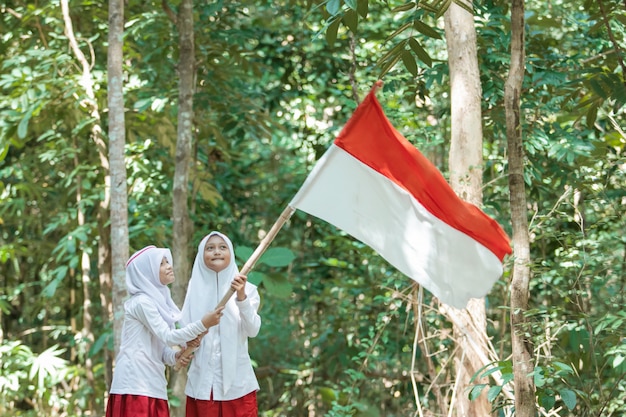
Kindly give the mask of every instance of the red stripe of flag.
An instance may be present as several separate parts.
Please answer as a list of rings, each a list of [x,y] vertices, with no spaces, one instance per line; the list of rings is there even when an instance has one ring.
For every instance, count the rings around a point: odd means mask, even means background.
[[[459,198],[435,166],[392,126],[375,96],[375,89],[372,90],[358,107],[334,143],[359,161],[380,173],[408,192],[433,215],[455,229],[471,237],[486,247],[502,261],[504,256],[512,252],[509,239],[499,224],[474,205]]]

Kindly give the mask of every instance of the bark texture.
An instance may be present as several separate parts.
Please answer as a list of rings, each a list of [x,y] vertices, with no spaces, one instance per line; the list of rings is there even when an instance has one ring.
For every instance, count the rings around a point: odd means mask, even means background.
[[[110,230],[112,285],[112,308],[107,312],[112,315],[114,332],[115,352],[116,357],[119,352],[123,322],[123,303],[127,296],[125,280],[125,264],[129,256],[128,213],[128,197],[126,167],[124,158],[125,136],[125,122],[123,88],[123,72],[122,68],[123,48],[124,4],[122,0],[109,0],[109,18],[108,51],[107,64],[109,124],[108,128],[109,144],[109,154],[111,178],[110,183],[110,202],[111,224]]]
[[[530,269],[530,256],[527,211],[524,178],[524,158],[521,123],[521,93],[524,74],[525,51],[524,38],[524,0],[511,0],[511,58],[509,74],[505,86],[505,103],[507,139],[509,158],[509,178],[511,213],[513,232],[513,247],[515,258],[511,283],[510,315],[512,330],[512,355],[514,378],[515,402],[515,412],[517,417],[536,417],[535,388],[533,378],[528,376],[533,370],[532,345],[526,337],[526,320],[524,315],[528,308]]]
[[[193,228],[189,215],[189,172],[191,163],[193,124],[193,97],[195,90],[195,55],[193,9],[193,0],[183,0],[180,5],[177,21],[177,25],[179,32],[179,41],[180,59],[178,65],[180,82],[179,87],[179,106],[175,164],[175,174],[173,184],[173,245],[172,249],[176,279],[172,287],[173,298],[178,305],[182,306],[190,274],[190,265],[191,255],[190,251]],[[186,382],[186,369],[177,372],[173,372],[170,379],[173,395],[181,399],[181,407],[172,407],[172,417],[183,417],[185,412],[184,389]]]
[[[104,183],[104,193],[98,207],[97,216],[98,230],[100,234],[98,241],[98,268],[99,280],[102,287],[100,293],[105,295],[101,298],[104,311],[111,311],[111,298],[107,296],[110,292],[111,273],[110,268],[110,246],[108,228],[109,219],[110,191],[110,166],[107,148],[102,132],[102,122],[98,102],[95,94],[94,83],[90,63],[81,49],[74,33],[73,24],[70,14],[69,0],[62,0],[60,4],[64,21],[64,32],[68,39],[70,48],[80,65],[81,71],[80,83],[85,92],[80,104],[94,121],[91,127],[90,138],[95,145],[101,168],[100,173]],[[82,248],[82,275],[84,296],[83,331],[85,339],[93,343],[94,339],[91,329],[90,274],[91,269],[89,257],[85,248]],[[108,389],[111,380],[112,364],[111,352],[105,349],[105,377]],[[95,384],[91,367],[91,358],[87,356],[86,361],[88,379],[93,388]],[[94,399],[90,397],[91,409],[98,413]],[[81,187],[77,186],[77,201],[82,200]],[[84,223],[84,212],[79,210],[78,221]],[[78,166],[78,160],[74,161]]]
[[[476,33],[472,14],[453,2],[444,15],[446,40],[450,75],[451,95],[451,139],[449,159],[450,185],[461,198],[478,206],[482,205],[482,124],[481,101],[482,95],[477,56]],[[453,323],[455,340],[459,347],[455,362],[457,381],[456,399],[452,404],[456,417],[490,416],[491,407],[485,392],[473,402],[468,399],[470,379],[484,364],[481,358],[489,356],[486,329],[486,316],[484,299],[470,301],[465,311],[448,308],[443,310]],[[468,338],[474,342],[468,344]]]

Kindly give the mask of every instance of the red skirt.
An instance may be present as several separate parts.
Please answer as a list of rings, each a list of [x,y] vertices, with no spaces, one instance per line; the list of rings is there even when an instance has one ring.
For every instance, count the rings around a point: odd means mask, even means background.
[[[258,408],[257,403],[256,390],[246,395],[237,399],[226,401],[204,400],[200,400],[187,396],[186,403],[186,417],[202,417],[206,416],[221,417],[258,417]]]
[[[169,409],[167,400],[138,395],[122,394],[110,394],[108,400],[106,412],[106,417],[170,417]]]

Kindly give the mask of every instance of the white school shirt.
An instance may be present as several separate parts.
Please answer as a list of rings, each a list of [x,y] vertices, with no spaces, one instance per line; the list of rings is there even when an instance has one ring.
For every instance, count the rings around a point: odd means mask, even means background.
[[[246,299],[238,301],[234,295],[236,305],[239,311],[238,338],[236,360],[236,375],[232,384],[227,391],[223,393],[222,355],[219,331],[221,326],[233,324],[220,322],[220,324],[209,328],[208,334],[203,337],[200,347],[195,353],[188,371],[188,378],[185,393],[189,397],[200,400],[210,400],[213,392],[213,400],[220,401],[226,401],[236,399],[259,389],[259,385],[253,369],[248,351],[248,336],[257,334],[261,325],[261,321],[253,304],[259,305],[259,297],[256,291],[248,295]]]
[[[165,364],[172,366],[175,364],[175,351],[169,346],[183,345],[206,330],[200,319],[180,329],[173,329],[164,321],[153,301],[148,296],[141,294],[131,297],[125,306],[125,314],[120,351],[117,358],[110,393],[115,394],[127,394],[138,395],[167,400],[167,382],[165,376]]]

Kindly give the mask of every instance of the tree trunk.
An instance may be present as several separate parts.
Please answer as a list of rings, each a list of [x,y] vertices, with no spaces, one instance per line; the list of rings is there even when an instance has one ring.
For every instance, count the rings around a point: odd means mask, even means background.
[[[191,160],[193,121],[193,97],[195,90],[195,58],[193,8],[193,0],[183,0],[180,5],[177,26],[180,34],[179,43],[180,52],[179,71],[179,106],[174,178],[173,185],[173,245],[172,249],[176,279],[172,288],[173,298],[178,305],[182,306],[190,274],[190,244],[192,237],[192,223],[189,216],[189,171]],[[174,396],[181,400],[181,407],[172,407],[172,417],[183,417],[185,410],[185,398],[184,389],[186,382],[186,369],[176,372],[172,372],[170,383]]]
[[[512,341],[512,354],[515,396],[515,412],[517,417],[536,417],[535,390],[533,378],[528,376],[533,370],[531,342],[525,338],[526,322],[524,315],[528,306],[530,271],[530,257],[526,198],[523,172],[524,168],[524,156],[522,139],[520,99],[524,74],[525,51],[524,38],[524,0],[513,0],[511,4],[511,57],[509,74],[505,86],[505,97],[506,125],[509,159],[509,179],[511,214],[513,230],[513,247],[515,258],[511,283],[511,296],[510,309]]]
[[[482,95],[477,56],[476,35],[473,15],[453,2],[444,15],[451,88],[451,141],[449,157],[450,185],[461,198],[478,206],[482,205],[482,128],[481,101]],[[454,327],[455,340],[460,346],[454,363],[457,369],[456,416],[462,417],[485,416],[490,415],[491,408],[485,392],[473,402],[468,399],[469,379],[484,365],[480,358],[487,356],[486,316],[484,299],[469,301],[467,308],[462,311],[450,308],[444,310],[448,315],[455,314]],[[476,344],[465,343],[468,337],[477,342]],[[483,350],[477,353],[476,348]],[[456,323],[461,323],[462,329]]]
[[[110,201],[111,224],[110,231],[112,287],[112,315],[114,333],[115,357],[119,352],[123,320],[123,303],[127,295],[125,280],[125,264],[129,256],[128,217],[128,205],[126,167],[124,158],[125,136],[125,123],[122,60],[124,13],[124,4],[122,0],[109,0],[109,22],[107,67],[108,87],[109,131],[109,157],[111,166],[110,171]]]
[[[101,289],[101,293],[107,289],[106,282],[110,280],[110,271],[106,262],[108,257],[109,249],[108,233],[106,231],[109,218],[108,214],[110,179],[109,162],[106,144],[103,138],[100,113],[94,89],[94,83],[89,62],[80,48],[74,34],[72,21],[70,17],[68,0],[61,0],[61,6],[65,27],[65,32],[72,51],[79,62],[82,70],[81,85],[84,89],[86,99],[83,104],[89,112],[90,117],[94,120],[91,130],[90,136],[95,145],[97,150],[104,183],[104,196],[99,205],[97,220],[99,232],[103,233],[98,242],[98,253],[100,282],[105,284],[105,288]],[[83,281],[85,297],[90,297],[89,289],[86,285],[85,279],[89,280],[90,264],[88,254],[83,251]],[[91,333],[89,311],[91,300],[86,298],[84,302],[89,304],[85,306],[84,315],[84,322],[87,326],[85,330],[87,338],[93,344],[93,337]],[[107,386],[109,386],[112,371],[107,367],[105,371]],[[105,362],[110,363],[109,353],[105,348]],[[91,358],[87,357],[88,367]],[[79,189],[77,198],[81,198]],[[92,407],[93,411],[99,412]]]
[[[92,330],[92,325],[93,321],[92,317],[91,296],[91,270],[90,259],[83,242],[79,246],[81,254],[81,278],[83,294],[82,319],[83,317],[81,333],[83,342],[89,345],[85,350],[85,371],[87,381],[93,393],[97,392],[96,387],[92,359],[88,354],[89,346],[93,345],[94,337]],[[82,202],[82,187],[83,177],[77,174],[76,181],[76,196],[77,218],[77,224],[79,228],[85,227],[85,215]],[[87,401],[89,408],[98,414],[104,410],[98,410],[95,401],[94,395],[89,395]],[[78,152],[74,153],[74,164],[77,169],[79,164]],[[74,139],[74,145],[77,151],[77,146]]]

